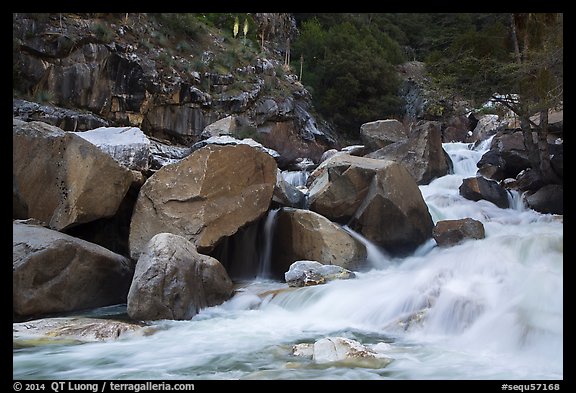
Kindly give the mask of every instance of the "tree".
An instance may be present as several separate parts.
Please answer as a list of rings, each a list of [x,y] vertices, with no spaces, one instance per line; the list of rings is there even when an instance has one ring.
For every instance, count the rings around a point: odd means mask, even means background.
[[[402,110],[401,101],[398,95],[399,79],[394,65],[403,61],[402,52],[398,44],[374,24],[370,26],[360,23],[352,16],[347,20],[341,21],[344,17],[337,13],[339,17],[329,18],[330,23],[335,23],[328,27],[323,26],[317,18],[309,19],[302,23],[299,36],[293,47],[296,59],[304,58],[303,65],[304,82],[311,89],[315,106],[324,117],[330,120],[340,134],[344,134],[353,139],[358,139],[360,124],[383,118],[400,116]]]
[[[547,139],[548,135],[548,115],[550,110],[563,104],[563,14],[542,13],[524,13],[520,14],[512,14],[510,18],[510,27],[514,50],[514,62],[501,69],[508,76],[503,79],[508,92],[516,92],[517,96],[508,95],[500,96],[493,96],[492,99],[503,104],[515,113],[520,118],[520,126],[523,132],[525,145],[528,151],[532,168],[538,171],[546,183],[560,183],[560,180],[553,170],[551,165]],[[532,114],[538,114],[538,122],[531,120]]]

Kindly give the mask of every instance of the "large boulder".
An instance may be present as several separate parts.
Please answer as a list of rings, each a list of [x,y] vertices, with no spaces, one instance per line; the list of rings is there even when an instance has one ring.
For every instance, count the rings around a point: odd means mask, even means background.
[[[387,119],[385,120],[379,120],[362,124],[360,128],[360,135],[362,142],[368,149],[373,151],[384,147],[390,144],[407,139],[406,131],[403,124],[397,120],[393,119]]]
[[[485,232],[483,224],[479,221],[469,218],[463,218],[465,219],[451,220],[443,220],[437,222],[433,230],[433,236],[436,242],[440,246],[451,246],[457,244],[466,239],[483,239],[485,236]]]
[[[489,151],[484,154],[478,162],[479,173],[483,176],[495,180],[502,180],[506,178],[514,178],[524,169],[531,167],[527,150],[524,144],[524,137],[521,130],[514,132],[500,132],[496,134],[492,140]]]
[[[144,133],[138,127],[101,127],[81,132],[76,132],[75,134],[95,145],[111,156],[122,165],[130,169],[140,171],[146,171],[149,167],[150,141]]]
[[[467,141],[468,132],[471,126],[471,122],[470,118],[464,115],[455,115],[448,118],[445,122],[445,127],[442,131],[442,142],[463,142]]]
[[[364,265],[367,254],[365,246],[355,239],[339,226],[317,213],[307,210],[288,208],[283,208],[278,212],[274,239],[272,264],[272,270],[277,276],[282,275],[287,271],[292,263],[299,260],[313,260],[328,265],[337,265],[352,270],[356,270]]]
[[[329,281],[340,279],[347,279],[354,278],[355,274],[350,270],[334,265],[328,265],[322,264],[316,261],[306,261],[297,261],[293,263],[285,274],[285,282],[291,287],[299,287],[323,284]]]
[[[352,217],[366,196],[373,177],[376,172],[387,165],[387,161],[355,156],[342,153],[333,156],[319,165],[310,175],[308,179],[309,189],[309,197],[308,201],[310,209],[334,221],[345,223]]]
[[[214,258],[199,254],[192,243],[181,236],[165,233],[161,233],[154,236],[145,247],[137,263],[133,280],[127,297],[127,311],[130,318],[137,320],[157,320],[161,319],[184,320],[190,319],[203,308],[220,304],[231,297],[233,290],[233,284],[223,266]]]
[[[126,298],[134,270],[131,261],[102,247],[44,227],[13,222],[13,312],[15,318],[59,312],[63,312],[122,303],[126,303]]]
[[[450,172],[452,165],[451,159],[443,149],[442,142],[441,123],[433,121],[423,121],[411,131],[408,139],[403,141],[393,143],[383,148],[369,154],[365,157],[380,159],[386,159],[398,162],[404,165],[420,185],[429,183],[434,179],[445,175]]]
[[[239,228],[257,220],[267,212],[271,201],[277,177],[277,167],[273,158],[268,154],[246,145],[226,146],[209,145],[194,152],[177,163],[164,166],[148,179],[141,189],[135,206],[131,222],[129,240],[131,258],[137,259],[148,241],[156,234],[166,232],[180,235],[193,242],[200,252],[210,252],[220,240],[237,232]]]
[[[563,186],[556,184],[549,184],[544,186],[534,193],[526,197],[526,204],[532,209],[545,214],[563,214]]]
[[[463,179],[461,186],[459,188],[459,192],[464,198],[475,201],[486,200],[493,203],[500,208],[510,208],[510,203],[507,190],[495,181],[487,179],[481,176],[477,176],[475,177]]]
[[[41,122],[24,122],[13,118],[13,200],[17,202],[18,211],[14,213],[15,218],[36,218],[49,224],[53,229],[60,230],[79,224],[114,215],[132,183],[133,178],[130,170],[124,167],[94,145],[73,133],[65,132],[58,128]]]
[[[257,127],[258,139],[265,146],[276,151],[281,155],[278,161],[280,167],[285,168],[297,159],[301,157],[308,157],[317,163],[328,146],[332,146],[334,142],[328,142],[324,140],[323,135],[317,135],[318,130],[312,117],[303,117],[301,123],[297,119],[286,121],[269,121]],[[308,112],[303,112],[309,116]],[[297,112],[301,114],[302,110]]]
[[[413,251],[428,239],[432,237],[433,221],[417,184],[412,176],[403,165],[390,161],[383,161],[386,165],[375,173],[361,205],[357,209],[349,224],[352,229],[360,233],[370,241],[380,246],[393,255],[403,255]]]

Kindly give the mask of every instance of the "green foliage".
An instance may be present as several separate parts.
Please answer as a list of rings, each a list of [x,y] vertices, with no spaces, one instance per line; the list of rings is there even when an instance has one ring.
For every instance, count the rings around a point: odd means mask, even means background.
[[[108,42],[112,41],[115,35],[114,32],[107,23],[103,22],[97,22],[92,26],[92,30],[95,36],[100,40],[104,42]]]
[[[440,49],[429,51],[426,61],[428,69],[437,87],[472,100],[476,104],[486,101],[494,92],[519,94],[523,97],[524,105],[530,106],[533,113],[549,105],[551,91],[562,92],[562,34],[561,23],[556,23],[550,14],[532,14],[526,27],[530,45],[528,51],[524,53],[522,62],[518,63],[515,58],[511,36],[510,15],[497,14],[478,19],[472,19],[469,27],[454,34],[451,40]],[[523,36],[524,32],[520,31],[518,35]]]
[[[362,123],[388,117],[399,115],[401,111],[401,101],[398,96],[399,82],[394,66],[403,61],[402,52],[397,43],[375,25],[371,26],[354,23],[337,14],[329,23],[336,23],[325,28],[317,18],[308,19],[301,26],[301,33],[293,48],[293,69],[299,69],[300,54],[304,57],[302,82],[314,91],[313,101],[318,111],[333,123],[337,129],[354,137],[358,136],[359,128]]]
[[[42,104],[50,104],[54,103],[54,95],[51,91],[43,89],[40,89],[35,92],[33,97],[33,101]]]
[[[159,14],[153,14],[160,23],[174,35],[184,35],[195,40],[202,31],[202,24],[197,19],[196,14],[188,13],[161,13]]]
[[[242,124],[238,126],[234,132],[234,137],[238,139],[241,139],[250,138],[260,143],[262,142],[262,138],[258,132],[256,127],[249,124]]]

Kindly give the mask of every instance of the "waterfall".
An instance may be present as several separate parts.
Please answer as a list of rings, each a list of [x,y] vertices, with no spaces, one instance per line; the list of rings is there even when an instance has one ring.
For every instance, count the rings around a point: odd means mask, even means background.
[[[350,228],[350,227],[346,225],[342,227],[342,228],[353,237],[365,246],[367,251],[367,263],[371,268],[382,269],[390,266],[391,261],[391,257],[382,249],[364,237],[364,236]]]
[[[286,170],[281,172],[284,180],[289,184],[297,188],[301,187],[305,187],[308,178],[309,172],[305,170],[294,171]]]
[[[276,221],[277,214],[280,208],[275,209],[271,209],[268,213],[265,222],[264,220],[263,235],[263,246],[260,253],[259,262],[258,277],[268,279],[266,278],[271,278],[271,266],[272,248],[274,237],[274,232]]]

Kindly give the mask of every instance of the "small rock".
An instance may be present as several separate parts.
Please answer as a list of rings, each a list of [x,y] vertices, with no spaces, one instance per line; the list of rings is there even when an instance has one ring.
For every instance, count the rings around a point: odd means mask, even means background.
[[[308,286],[322,284],[328,281],[339,279],[347,279],[354,278],[355,274],[351,271],[336,265],[324,265],[315,261],[295,261],[290,267],[289,271],[285,273],[285,279],[289,286],[294,287]]]

